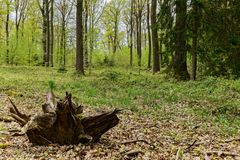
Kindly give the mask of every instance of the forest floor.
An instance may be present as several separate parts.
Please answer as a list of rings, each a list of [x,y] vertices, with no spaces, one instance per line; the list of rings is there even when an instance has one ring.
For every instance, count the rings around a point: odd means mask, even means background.
[[[8,108],[10,104],[7,97],[10,97],[21,110],[30,114],[33,114],[40,111],[44,98],[45,93],[49,90],[49,83],[55,84],[54,90],[56,95],[63,96],[66,91],[71,92],[75,101],[85,106],[84,114],[87,115],[117,108],[124,109],[120,115],[119,113],[120,123],[115,127],[107,132],[97,144],[61,146],[56,145],[42,146],[35,146],[28,142],[27,137],[12,137],[5,134],[7,130],[16,129],[20,128],[15,122],[9,123],[0,122],[0,159],[84,159],[88,160],[105,159],[131,159],[129,155],[129,151],[138,151],[139,153],[134,159],[190,159],[188,160],[197,159],[240,159],[240,80],[228,80],[221,78],[207,77],[197,81],[179,82],[169,78],[165,75],[153,75],[144,71],[139,75],[134,70],[113,68],[109,69],[104,68],[96,70],[84,77],[74,74],[74,70],[69,70],[64,73],[58,72],[56,68],[48,69],[41,67],[6,67],[2,66],[0,69],[0,118],[7,117],[8,113]]]

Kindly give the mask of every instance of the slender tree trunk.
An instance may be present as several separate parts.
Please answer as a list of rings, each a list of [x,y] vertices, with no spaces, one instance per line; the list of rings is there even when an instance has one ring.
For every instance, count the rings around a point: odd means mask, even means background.
[[[119,13],[116,13],[116,16],[114,20],[114,32],[113,47],[113,55],[114,57],[117,49],[118,43],[118,22],[119,20],[118,19]]]
[[[151,35],[150,20],[150,0],[148,0],[147,9],[147,23],[148,37],[148,67],[150,70],[151,66],[152,51],[152,44]]]
[[[196,0],[193,0],[193,10],[194,14],[193,31],[193,36],[192,53],[192,80],[195,80],[196,79],[197,63],[197,56],[198,40],[198,30],[200,22],[198,21],[200,21],[199,14],[199,8]]]
[[[49,8],[49,1],[47,0],[46,5],[46,20],[47,18],[46,22],[47,28],[46,26],[47,30],[47,34],[46,43],[47,51],[46,62],[45,66],[46,64],[46,67],[49,67],[49,63],[50,51],[50,23]]]
[[[50,67],[53,67],[53,59],[54,45],[54,27],[53,22],[54,10],[53,5],[54,7],[54,0],[51,0],[51,4],[50,15],[50,55],[49,59]]]
[[[64,22],[63,29],[63,34],[62,32],[63,36],[63,64],[65,69],[66,65],[66,23],[64,20],[63,24]]]
[[[10,9],[10,5],[8,1],[6,2],[7,8],[6,20],[5,25],[6,39],[6,60],[5,60],[7,65],[8,63],[9,65],[9,21]]]
[[[76,40],[76,69],[78,73],[84,75],[84,58],[83,54],[84,56],[83,49],[83,22],[82,18],[83,8],[83,0],[77,0],[77,4],[76,19],[77,23],[76,21],[76,37],[77,35]]]
[[[57,36],[56,39],[57,37],[57,43],[56,41],[57,45],[57,53],[56,57],[57,61],[56,59],[57,64],[60,64],[61,66],[60,59],[59,57],[61,57],[61,52],[60,47],[61,49],[61,43],[60,45],[61,39],[60,41],[61,37],[60,33],[61,35],[60,31],[60,27],[58,26],[60,26],[60,22],[58,22],[57,33],[56,32]]]
[[[137,31],[137,48],[138,62],[139,72],[141,68],[141,62],[142,52],[141,47],[142,49],[141,42],[142,38],[141,34],[142,30],[141,26],[142,20],[142,0],[138,0],[136,19]]]
[[[88,2],[89,4],[88,0],[85,0],[85,27],[84,42],[84,49],[85,53],[84,54],[85,66],[88,67]]]
[[[176,0],[176,16],[175,35],[175,53],[173,61],[173,67],[175,78],[182,80],[187,80],[190,78],[189,74],[187,70],[186,53],[186,22],[187,4],[187,0]]]
[[[61,31],[60,46],[60,66],[63,70],[65,67],[65,48],[64,50],[65,42],[65,17],[62,13]]]
[[[89,24],[90,28],[90,51],[89,55],[90,53],[89,58],[89,73],[91,73],[92,67],[92,59],[94,48],[94,12],[93,14],[94,10],[94,6],[93,5],[95,4],[91,4],[91,11],[90,22],[90,26]],[[109,49],[110,51],[110,48]]]
[[[156,14],[157,0],[152,0],[151,13],[152,13],[151,16],[152,31],[152,35],[153,49],[153,73],[156,73],[160,71],[159,55],[159,51],[158,36],[158,31],[156,19]]]
[[[133,26],[134,28],[133,23],[133,5],[135,0],[131,0],[131,6],[130,21],[130,66],[132,66],[133,62]]]
[[[43,54],[43,66],[45,66],[47,61],[47,23],[46,10],[46,6],[47,0],[43,0],[42,2],[43,4],[42,13],[43,21],[42,28],[43,26],[42,34],[42,38]]]

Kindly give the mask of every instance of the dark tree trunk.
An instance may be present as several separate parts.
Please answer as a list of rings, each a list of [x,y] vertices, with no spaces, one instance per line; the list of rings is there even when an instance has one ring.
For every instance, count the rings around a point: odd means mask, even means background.
[[[10,100],[13,106],[10,109],[11,116],[23,127],[21,133],[17,133],[18,135],[22,135],[26,134],[30,142],[39,145],[46,145],[50,144],[55,143],[62,145],[68,145],[73,144],[94,142],[98,142],[101,136],[110,129],[118,124],[119,120],[116,114],[120,111],[118,110],[107,112],[96,116],[86,117],[82,117],[83,107],[79,106],[72,102],[71,97],[71,93],[66,95],[65,99],[56,102],[53,93],[49,92],[46,97],[47,102],[42,105],[42,109],[43,113],[31,117],[28,115],[22,114],[11,100]]]
[[[132,66],[133,62],[133,26],[134,28],[133,23],[133,8],[134,0],[131,0],[131,6],[130,21],[130,66]]]
[[[119,14],[117,10],[116,15],[116,16],[114,20],[114,30],[113,45],[113,55],[115,55],[117,49],[118,43],[118,20],[119,22],[118,18]]]
[[[187,0],[176,0],[176,16],[175,35],[175,54],[173,60],[173,66],[174,74],[175,78],[182,80],[187,80],[190,78],[189,74],[187,70],[186,55],[186,20],[187,4]]]
[[[193,36],[192,53],[192,80],[195,80],[196,79],[197,63],[197,57],[198,41],[198,32],[200,23],[199,10],[200,12],[197,0],[193,0],[193,10],[194,14],[193,31]]]
[[[156,19],[156,14],[157,0],[152,0],[151,13],[152,13],[151,16],[152,31],[152,35],[153,49],[153,73],[156,73],[160,71],[159,55],[159,51],[158,36],[158,31]]]
[[[49,1],[47,0],[46,3],[46,31],[47,29],[46,33],[47,31],[46,45],[47,51],[46,62],[45,66],[46,64],[46,67],[49,67],[49,63],[50,51],[50,22],[49,7]]]
[[[89,4],[88,0],[85,0],[85,28],[84,41],[84,45],[85,43],[84,48],[85,53],[84,54],[85,66],[88,67],[88,2]]]
[[[54,27],[53,22],[54,10],[53,5],[54,7],[54,0],[51,0],[51,4],[50,15],[51,19],[50,17],[50,24],[51,22],[50,27],[50,36],[51,34],[50,39],[50,55],[49,59],[50,67],[53,67],[53,59],[54,45]]]
[[[76,15],[77,13],[76,18],[77,19],[76,26],[76,37],[77,35],[76,44],[76,69],[79,74],[83,74],[84,76],[84,58],[83,54],[84,56],[83,49],[83,23],[82,19],[83,7],[83,0],[77,0],[77,10]]]
[[[148,0],[147,9],[147,23],[148,37],[148,67],[150,70],[151,66],[152,51],[152,44],[151,35],[150,20],[150,0]]]
[[[7,65],[8,63],[9,65],[9,23],[10,9],[10,5],[8,1],[6,2],[7,8],[6,20],[5,25],[6,39],[6,60],[5,60]]]
[[[41,11],[42,13],[43,20],[42,29],[43,27],[42,34],[42,39],[43,55],[43,66],[45,66],[47,61],[47,23],[46,10],[46,6],[47,0],[43,0],[42,2],[42,4],[43,2]]]
[[[136,19],[137,31],[137,48],[138,62],[139,72],[141,68],[142,49],[141,49],[142,47],[142,42],[141,44],[142,39],[142,35],[141,37],[142,31],[142,26],[141,28],[142,20],[142,0],[138,0],[137,9]]]

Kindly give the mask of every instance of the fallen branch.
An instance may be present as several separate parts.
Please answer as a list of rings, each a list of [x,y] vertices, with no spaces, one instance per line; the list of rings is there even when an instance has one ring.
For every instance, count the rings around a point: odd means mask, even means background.
[[[236,153],[229,152],[217,151],[206,151],[207,156],[209,154],[217,154],[219,156],[236,156],[240,157],[240,155]]]
[[[138,140],[131,140],[120,143],[123,144],[129,144],[133,143],[142,142],[147,144],[153,147],[154,148],[156,148],[156,146],[145,140],[141,139],[136,139]]]

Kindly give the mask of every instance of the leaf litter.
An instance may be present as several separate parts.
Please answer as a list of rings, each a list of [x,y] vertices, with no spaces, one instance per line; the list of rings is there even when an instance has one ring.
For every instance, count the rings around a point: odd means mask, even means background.
[[[94,144],[61,146],[54,144],[46,146],[36,146],[28,142],[27,136],[11,136],[3,133],[9,130],[20,129],[18,125],[14,122],[8,123],[0,122],[0,159],[38,159],[42,160],[49,159],[59,159],[88,160],[130,159],[149,160],[154,159],[158,160],[171,159],[187,159],[185,160],[200,159],[240,159],[240,142],[239,137],[224,137],[216,132],[213,125],[208,122],[204,122],[190,115],[180,112],[171,117],[161,117],[163,110],[167,113],[168,112],[167,107],[163,107],[162,110],[149,110],[155,113],[153,115],[143,115],[129,110],[125,110],[119,115],[120,123],[115,127],[105,134],[103,136],[99,143]],[[1,117],[8,115],[8,107],[7,96],[1,94],[0,99],[1,108],[0,113]],[[24,112],[29,108],[28,104],[32,101],[41,99],[38,95],[26,101],[18,101],[18,104]],[[92,114],[93,108],[87,107],[84,114]],[[95,108],[95,112],[99,112],[99,110],[109,110],[109,107],[104,107],[100,109]],[[176,106],[181,105],[181,109],[187,106],[184,104],[176,104]],[[32,114],[39,109],[35,109]]]

